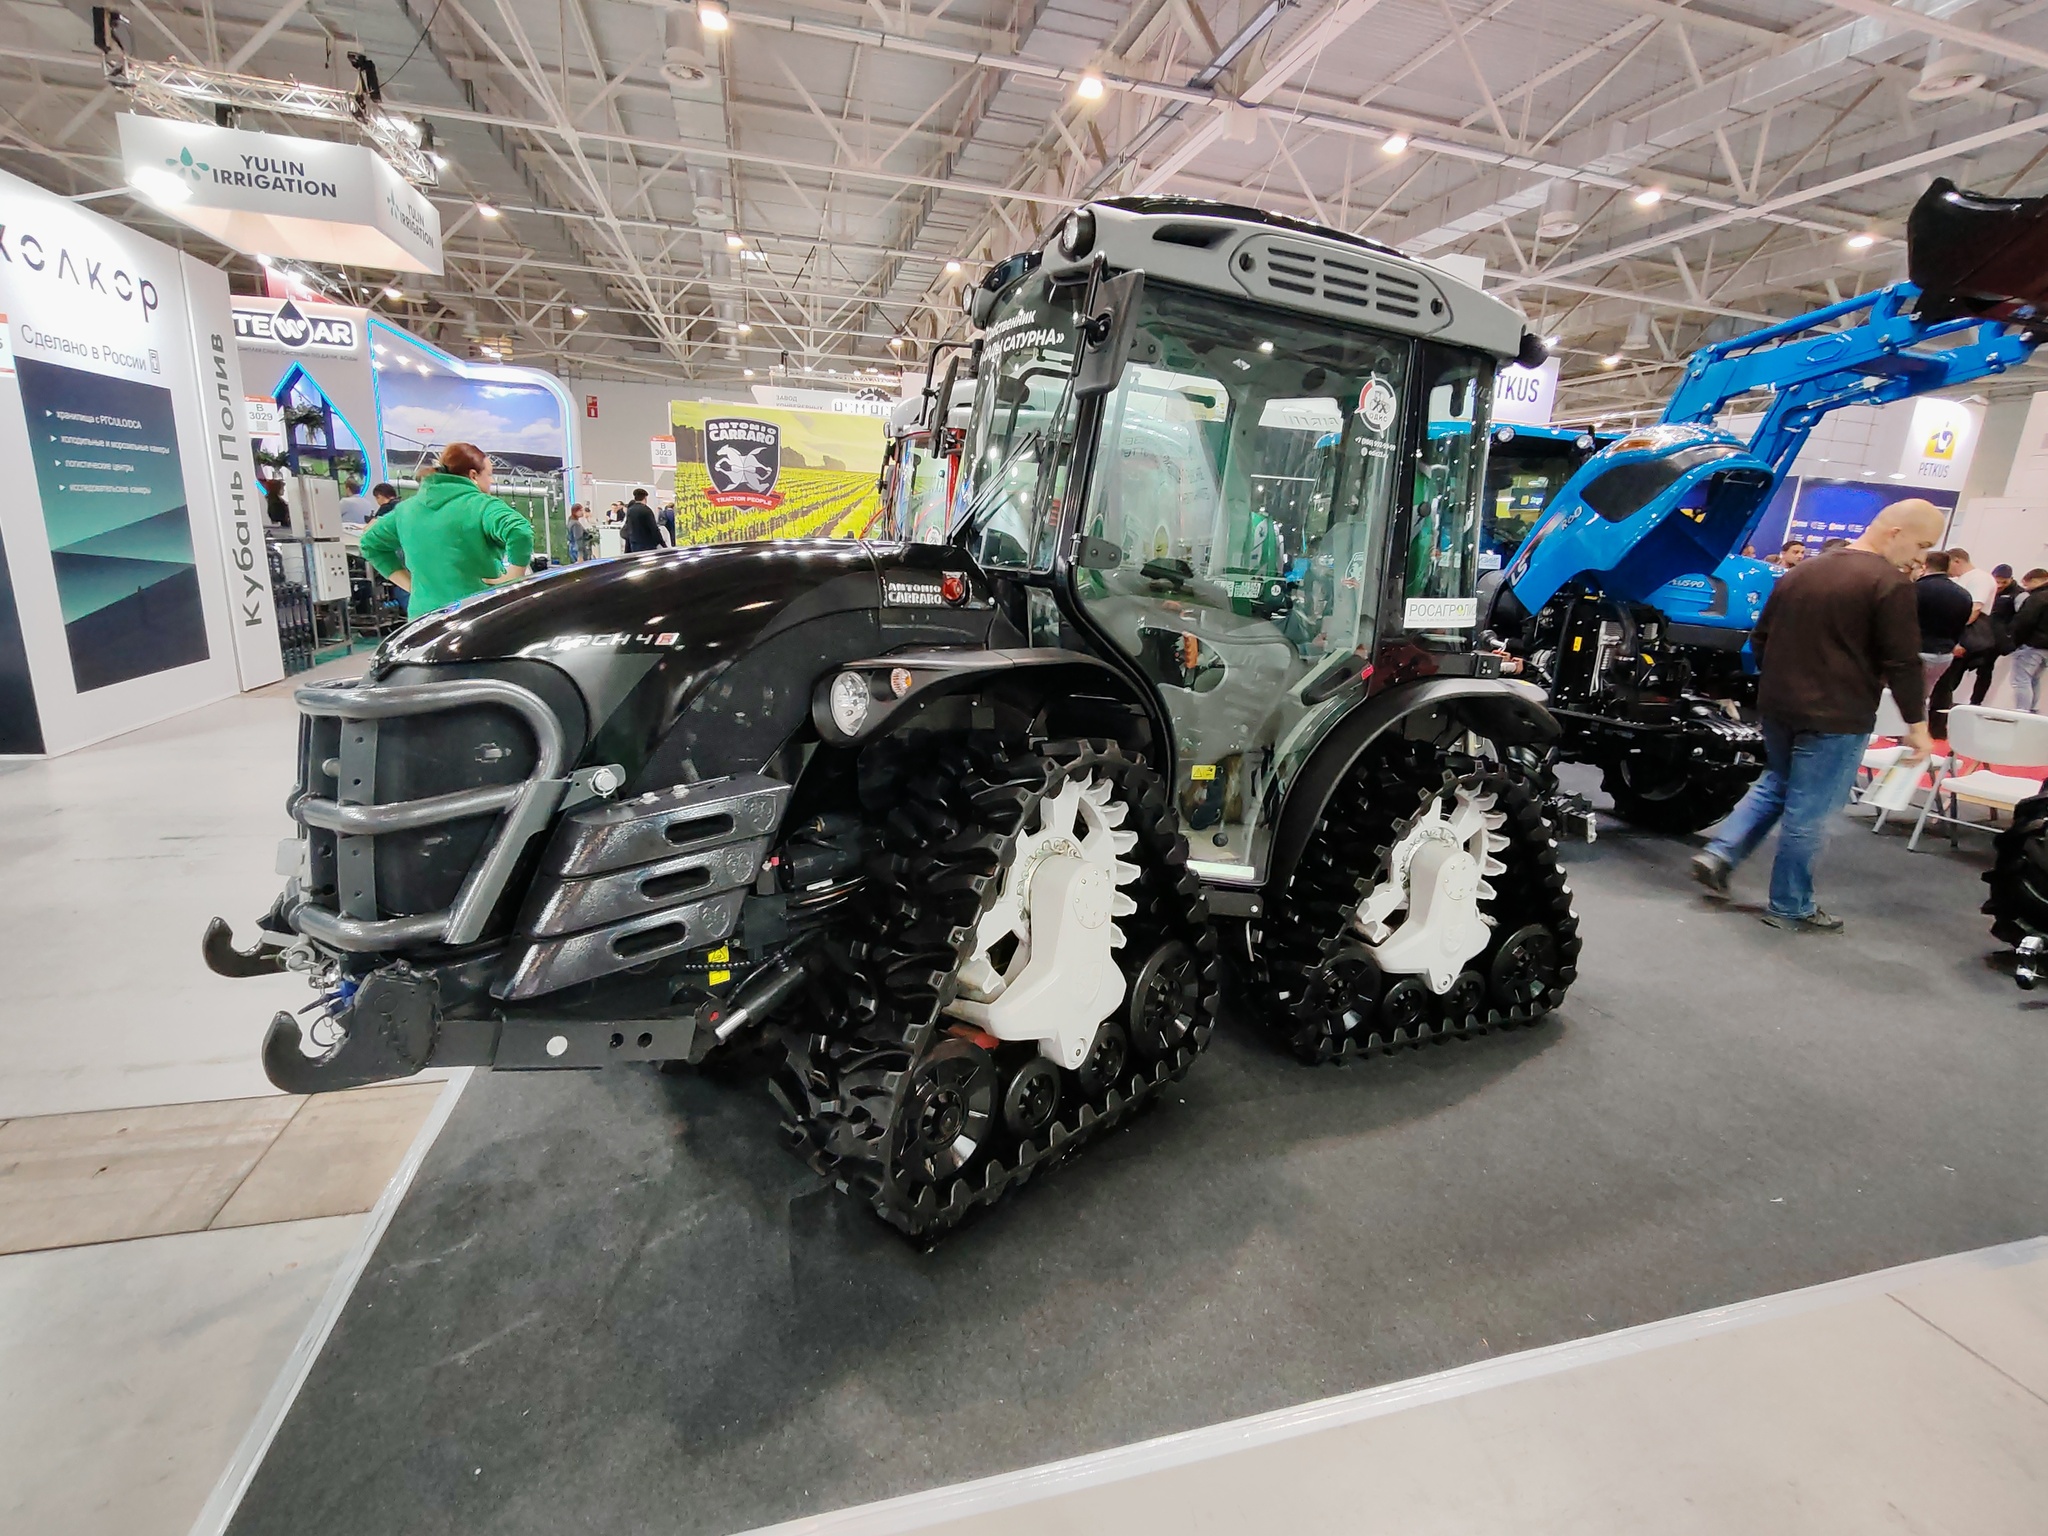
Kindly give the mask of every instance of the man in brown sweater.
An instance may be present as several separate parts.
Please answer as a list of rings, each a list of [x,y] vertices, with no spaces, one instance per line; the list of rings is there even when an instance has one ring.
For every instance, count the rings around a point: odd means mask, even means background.
[[[1692,864],[1693,876],[1714,895],[1726,895],[1731,872],[1779,825],[1766,922],[1784,929],[1837,933],[1844,924],[1815,905],[1811,869],[1826,840],[1832,817],[1845,803],[1887,686],[1909,726],[1906,745],[1915,761],[1930,753],[1915,588],[1904,573],[1941,539],[1945,516],[1929,502],[1909,498],[1887,507],[1858,540],[1806,561],[1779,579],[1752,636],[1761,671],[1759,702],[1768,768]]]

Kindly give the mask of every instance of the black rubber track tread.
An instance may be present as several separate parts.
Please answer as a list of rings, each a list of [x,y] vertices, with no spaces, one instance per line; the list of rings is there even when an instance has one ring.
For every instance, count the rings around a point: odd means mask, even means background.
[[[1717,824],[1735,809],[1761,772],[1761,767],[1746,775],[1740,770],[1717,766],[1693,777],[1685,786],[1668,796],[1650,797],[1638,793],[1623,781],[1621,774],[1610,769],[1603,772],[1603,786],[1612,799],[1615,816],[1632,826],[1644,831],[1672,835],[1692,834]]]
[[[1981,877],[1991,887],[1981,910],[1992,918],[1992,935],[2011,947],[2030,937],[2048,938],[2048,794],[2021,801],[2013,810],[2011,825],[1996,835],[1994,866]]]
[[[786,1136],[812,1166],[908,1236],[931,1239],[1130,1118],[1166,1084],[1182,1077],[1211,1038],[1221,995],[1221,968],[1200,883],[1186,868],[1187,851],[1158,775],[1108,741],[1071,741],[1006,752],[987,741],[971,738],[914,781],[918,808],[898,804],[880,821],[887,850],[869,865],[882,891],[850,924],[825,1030],[790,1037]],[[1201,1017],[1170,1055],[1149,1061],[1134,1052],[1116,1082],[1092,1097],[1082,1094],[1075,1074],[1062,1070],[1063,1098],[1053,1122],[1026,1139],[1004,1131],[940,1186],[905,1178],[889,1159],[914,1069],[939,1044],[954,1038],[943,1010],[956,994],[958,969],[972,953],[975,919],[998,897],[1019,829],[1034,824],[1038,804],[1069,780],[1109,777],[1130,812],[1121,829],[1138,833],[1138,845],[1123,857],[1140,867],[1139,881],[1124,889],[1140,910],[1117,921],[1126,938],[1118,959],[1128,976],[1167,938],[1188,943],[1202,960]]]
[[[1519,765],[1482,763],[1417,742],[1385,742],[1360,759],[1336,790],[1287,889],[1270,902],[1245,979],[1247,1011],[1299,1058],[1311,1065],[1349,1059],[1531,1023],[1560,1005],[1574,978],[1581,943],[1568,880],[1558,860],[1556,839],[1527,773]],[[1493,938],[1470,968],[1484,975],[1505,939],[1527,926],[1544,928],[1556,945],[1557,979],[1534,1004],[1503,1009],[1487,1004],[1455,1018],[1438,1011],[1418,1032],[1347,1025],[1318,981],[1358,943],[1348,915],[1385,865],[1388,851],[1433,797],[1452,794],[1462,780],[1492,790],[1510,846],[1496,855],[1508,868],[1489,880],[1497,893],[1481,909],[1494,920]]]

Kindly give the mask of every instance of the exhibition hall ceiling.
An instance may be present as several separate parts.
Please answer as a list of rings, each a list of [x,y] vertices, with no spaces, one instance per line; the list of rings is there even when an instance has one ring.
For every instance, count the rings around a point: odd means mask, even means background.
[[[1992,194],[2048,191],[2048,0],[1698,0],[727,0],[131,0],[131,55],[354,89],[353,52],[378,65],[386,106],[429,121],[445,163],[432,190],[447,238],[443,277],[317,268],[335,293],[392,313],[456,350],[615,378],[826,381],[923,362],[930,342],[963,333],[960,288],[1090,195],[1174,191],[1309,216],[1426,256],[1471,255],[1564,356],[1563,416],[1617,420],[1668,393],[1677,363],[1699,344],[1902,276],[1905,211],[1934,174]],[[0,164],[249,275],[255,269],[121,189],[115,115],[136,107],[105,80],[87,5],[0,0]],[[239,127],[347,138],[350,128],[246,110]]]

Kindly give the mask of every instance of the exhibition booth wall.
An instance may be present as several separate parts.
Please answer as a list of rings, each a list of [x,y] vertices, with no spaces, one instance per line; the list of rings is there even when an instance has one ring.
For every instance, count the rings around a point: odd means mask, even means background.
[[[262,501],[247,431],[240,355],[226,274],[11,175],[0,172],[0,468],[13,492],[0,505],[0,755],[62,753],[283,676],[263,539]]]

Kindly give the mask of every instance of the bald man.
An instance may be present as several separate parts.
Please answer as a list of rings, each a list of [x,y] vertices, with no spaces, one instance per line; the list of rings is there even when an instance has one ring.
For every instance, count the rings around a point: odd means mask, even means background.
[[[1845,804],[1887,686],[1907,723],[1909,756],[1916,761],[1930,753],[1915,588],[1907,574],[1943,536],[1946,514],[1917,497],[1886,507],[1863,535],[1846,546],[1806,560],[1778,580],[1751,639],[1761,667],[1759,703],[1767,757],[1767,769],[1692,865],[1693,877],[1714,896],[1726,896],[1732,871],[1778,826],[1779,836],[1764,922],[1789,931],[1839,933],[1844,922],[1818,908],[1811,874],[1836,812]]]

